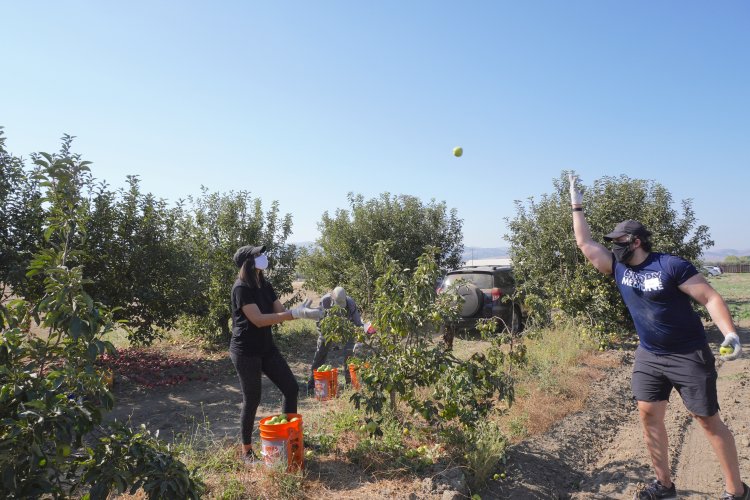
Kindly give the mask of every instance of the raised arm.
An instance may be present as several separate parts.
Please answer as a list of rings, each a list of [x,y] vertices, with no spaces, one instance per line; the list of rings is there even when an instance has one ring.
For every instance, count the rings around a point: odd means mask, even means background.
[[[588,261],[592,263],[597,270],[605,274],[612,274],[612,255],[611,251],[599,243],[593,240],[589,226],[585,218],[582,205],[582,194],[577,186],[578,178],[574,173],[570,173],[569,177],[571,204],[573,212],[573,226],[577,245]]]

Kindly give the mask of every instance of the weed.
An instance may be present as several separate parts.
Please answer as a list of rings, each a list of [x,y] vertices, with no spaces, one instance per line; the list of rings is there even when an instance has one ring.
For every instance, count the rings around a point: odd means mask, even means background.
[[[338,437],[336,435],[325,433],[311,433],[306,438],[306,442],[314,448],[317,448],[318,452],[322,454],[328,454],[334,452],[336,449],[338,441]]]
[[[403,450],[403,442],[402,425],[394,418],[385,418],[380,426],[383,433],[381,440],[382,440],[383,449],[399,451]]]
[[[523,414],[511,417],[508,423],[509,431],[510,435],[515,438],[520,439],[527,437],[529,434],[528,430],[526,426],[528,421],[528,414]]]
[[[245,497],[245,487],[242,481],[232,476],[222,476],[219,485],[220,491],[216,493],[216,498],[223,500],[239,500]]]
[[[473,474],[470,481],[472,489],[479,489],[484,484],[495,470],[500,462],[505,460],[505,450],[508,444],[507,440],[496,423],[489,420],[484,420],[479,423],[467,437],[465,448],[465,457],[467,465]]]
[[[336,432],[339,433],[347,431],[355,431],[357,428],[361,419],[360,413],[351,407],[349,407],[337,412],[333,415],[332,422],[333,427]]]
[[[274,498],[292,499],[301,498],[305,495],[303,489],[305,477],[304,470],[292,471],[287,471],[286,463],[278,462],[268,468],[266,477],[273,488],[269,492],[274,491],[278,493],[270,495]]]

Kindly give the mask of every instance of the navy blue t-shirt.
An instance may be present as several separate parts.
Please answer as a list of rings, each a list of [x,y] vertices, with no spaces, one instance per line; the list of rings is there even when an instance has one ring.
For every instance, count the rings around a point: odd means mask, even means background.
[[[691,263],[677,256],[651,252],[643,263],[631,267],[613,260],[613,270],[617,286],[632,317],[642,347],[655,354],[665,354],[686,353],[700,348],[707,344],[704,327],[699,316],[692,307],[691,298],[677,287],[699,272]]]
[[[266,356],[272,353],[275,347],[272,337],[272,326],[257,327],[246,317],[242,310],[243,305],[256,304],[261,312],[265,314],[273,313],[273,305],[277,297],[270,283],[264,280],[259,288],[250,287],[247,283],[237,279],[233,286],[231,294],[232,324],[232,336],[230,344],[230,352],[246,356]]]

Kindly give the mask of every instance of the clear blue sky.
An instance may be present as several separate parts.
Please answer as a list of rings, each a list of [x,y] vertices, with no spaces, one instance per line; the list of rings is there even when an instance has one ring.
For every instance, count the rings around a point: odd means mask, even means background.
[[[17,155],[56,150],[63,132],[77,136],[75,149],[93,162],[93,176],[120,188],[128,174],[140,175],[143,190],[171,201],[199,192],[201,184],[213,191],[248,189],[268,206],[273,199],[295,219],[293,241],[315,240],[321,213],[346,207],[347,191],[373,197],[384,191],[446,201],[463,219],[466,246],[505,247],[506,218],[515,214],[513,201],[552,192],[552,181],[563,169],[577,169],[585,184],[607,174],[657,180],[670,190],[676,201],[691,198],[699,222],[709,226],[717,248],[750,249],[750,2],[742,0],[702,1],[388,1],[253,2],[247,1],[189,2],[6,1],[1,4],[0,125],[4,125],[9,149]],[[460,144],[466,153],[458,160],[450,151]]]

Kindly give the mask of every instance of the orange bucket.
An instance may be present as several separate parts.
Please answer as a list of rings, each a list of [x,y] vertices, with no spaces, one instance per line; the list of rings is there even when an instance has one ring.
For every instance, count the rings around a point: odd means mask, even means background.
[[[284,424],[268,425],[272,417],[261,419],[259,426],[263,462],[269,466],[279,462],[286,462],[288,470],[304,467],[304,454],[303,435],[302,414],[288,413],[286,417],[290,420],[296,417],[297,421]]]
[[[338,368],[333,368],[332,370],[324,372],[314,371],[313,374],[315,385],[315,398],[322,402],[337,397],[338,379]]]
[[[352,387],[356,390],[359,390],[360,386],[359,379],[358,381],[357,374],[357,365],[353,364],[349,364],[348,367],[351,380]]]

